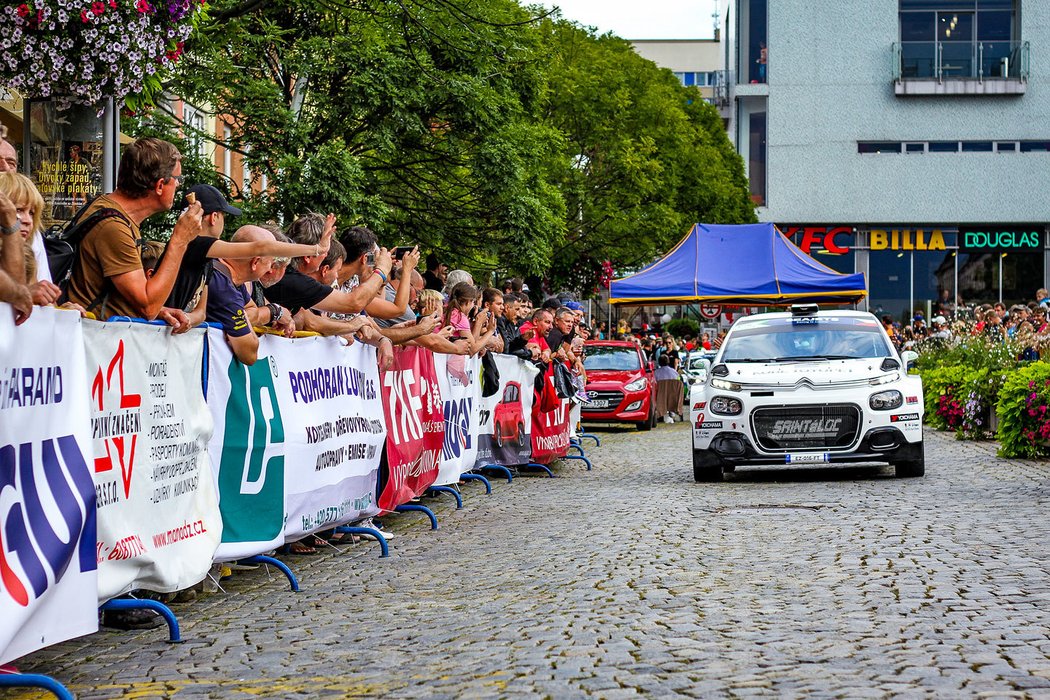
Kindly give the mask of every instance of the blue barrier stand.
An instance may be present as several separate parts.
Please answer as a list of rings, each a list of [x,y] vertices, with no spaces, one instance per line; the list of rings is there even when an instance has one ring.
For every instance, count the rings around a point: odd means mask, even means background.
[[[523,466],[527,468],[532,468],[541,470],[545,472],[549,478],[556,478],[552,471],[548,466],[533,462],[531,462]]]
[[[580,460],[584,461],[586,465],[586,468],[589,472],[592,468],[592,464],[586,456],[582,455],[565,455],[562,459],[576,460]]]
[[[461,495],[454,489],[448,486],[432,486],[428,488],[428,492],[439,493],[449,493],[453,495],[457,504],[457,509],[462,509],[463,503]]]
[[[166,621],[169,631],[169,643],[182,643],[178,622],[172,611],[165,605],[157,601],[137,599],[113,599],[100,606],[100,610],[104,611],[111,610],[128,610],[141,609],[152,610],[160,614]]]
[[[492,464],[488,464],[479,468],[480,471],[496,471],[506,478],[508,483],[513,482],[513,477],[511,471],[506,467],[502,465]]]
[[[29,674],[14,673],[10,674],[0,674],[0,688],[7,687],[16,687],[39,688],[49,691],[61,700],[75,700],[74,696],[59,682],[48,676],[36,674]]]
[[[373,538],[379,542],[381,549],[381,558],[389,557],[389,550],[387,540],[379,530],[372,528],[353,526],[338,526],[334,529],[336,533],[345,534],[357,534]]]
[[[596,446],[601,447],[601,441],[599,437],[593,434],[589,433],[582,432],[577,434],[577,438],[581,439],[584,438],[588,438],[594,440],[596,444]]]
[[[476,474],[466,473],[460,475],[460,479],[463,481],[481,481],[484,485],[486,489],[486,494],[491,494],[492,490],[490,482],[484,476]]]
[[[416,511],[425,513],[430,519],[432,530],[437,530],[439,526],[435,514],[428,508],[422,505],[410,504],[404,504],[395,507],[395,512],[409,512]]]
[[[579,451],[579,456],[586,456],[585,452],[583,448],[579,442],[573,442],[569,445],[569,449],[575,449]]]
[[[289,567],[282,562],[273,557],[262,555],[257,555],[239,560],[240,561],[251,564],[259,564],[272,565],[283,573],[290,583],[290,591],[297,592],[301,591],[296,577]]]

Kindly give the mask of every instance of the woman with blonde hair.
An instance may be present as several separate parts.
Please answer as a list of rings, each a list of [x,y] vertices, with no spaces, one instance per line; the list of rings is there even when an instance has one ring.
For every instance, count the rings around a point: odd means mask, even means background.
[[[40,235],[39,231],[44,204],[44,200],[31,180],[23,174],[12,172],[0,173],[0,192],[4,193],[15,206],[22,242],[25,247],[31,248],[35,236]],[[43,264],[38,259],[35,272],[25,280],[30,289],[35,305],[45,306],[53,304],[58,300],[62,290],[51,282],[48,275],[44,275]]]

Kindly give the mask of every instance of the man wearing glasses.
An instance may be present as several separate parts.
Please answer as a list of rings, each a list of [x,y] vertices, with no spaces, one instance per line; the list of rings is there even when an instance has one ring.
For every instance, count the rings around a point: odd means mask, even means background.
[[[139,226],[147,217],[172,209],[176,192],[183,180],[180,154],[172,144],[156,138],[143,138],[124,149],[119,167],[116,191],[98,198],[78,216],[83,221],[95,211],[108,208],[114,214],[101,220],[84,236],[68,287],[69,300],[102,318],[117,315],[166,320],[178,333],[189,329],[189,319],[181,309],[164,308],[164,304],[172,290],[188,243],[202,232],[202,208],[199,202],[192,203],[178,219],[162,260],[151,277],[147,278],[143,270],[140,255],[141,237]]]

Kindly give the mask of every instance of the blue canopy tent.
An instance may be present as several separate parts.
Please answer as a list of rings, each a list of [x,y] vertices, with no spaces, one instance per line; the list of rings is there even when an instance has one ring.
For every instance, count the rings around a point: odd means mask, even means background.
[[[625,305],[654,305],[702,303],[764,305],[783,305],[806,302],[851,303],[858,301],[867,294],[863,273],[841,274],[823,265],[804,253],[770,223],[744,225],[694,225],[689,234],[661,259],[635,274],[610,282],[610,303]]]

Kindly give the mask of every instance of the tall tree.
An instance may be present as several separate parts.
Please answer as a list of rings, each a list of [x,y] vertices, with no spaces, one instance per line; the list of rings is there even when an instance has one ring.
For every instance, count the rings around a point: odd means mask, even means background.
[[[365,222],[377,230],[386,242],[415,242],[477,268],[513,258],[524,271],[543,271],[553,245],[561,239],[564,210],[560,192],[542,177],[542,165],[561,151],[560,133],[534,115],[544,90],[542,67],[535,59],[537,37],[527,12],[511,0],[367,0],[332,4],[308,0],[217,0],[209,20],[195,36],[170,90],[195,103],[211,105],[234,122],[232,146],[246,155],[254,173],[266,172],[274,192],[253,203],[256,215],[293,217],[307,210],[336,211],[346,223]]]
[[[598,277],[602,261],[610,260],[618,272],[649,262],[685,234],[694,222],[743,223],[755,220],[741,161],[729,141],[716,109],[704,101],[696,88],[682,87],[672,73],[637,55],[628,42],[612,35],[597,36],[576,24],[551,19],[543,23],[545,54],[549,56],[547,120],[564,134],[564,157],[553,162],[552,177],[567,199],[566,237],[552,259],[550,275],[555,283],[586,292]]]

